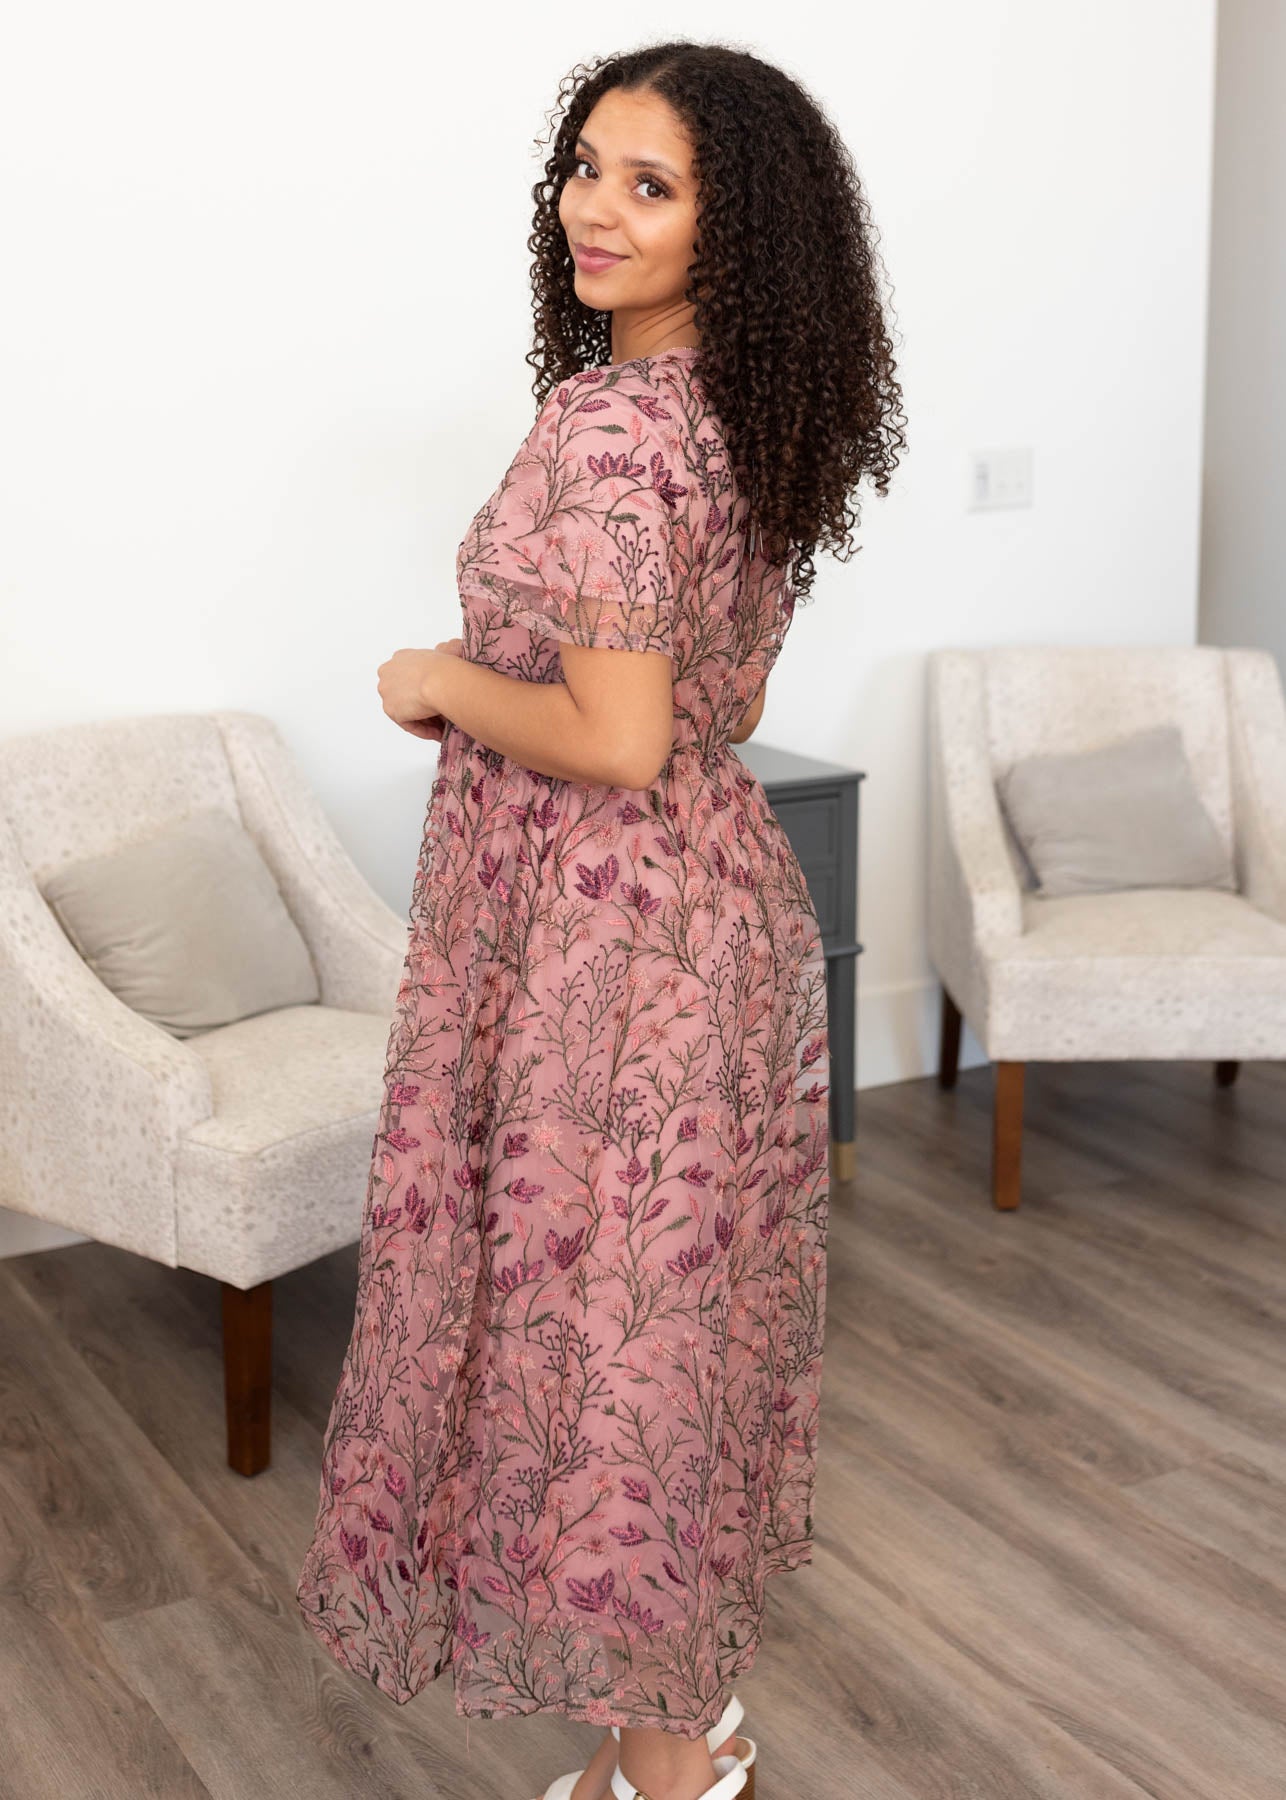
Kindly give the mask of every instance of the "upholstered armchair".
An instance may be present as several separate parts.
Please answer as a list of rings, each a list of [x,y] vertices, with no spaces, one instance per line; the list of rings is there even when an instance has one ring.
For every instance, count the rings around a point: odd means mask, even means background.
[[[1176,646],[1018,647],[932,652],[928,660],[929,796],[929,954],[942,986],[939,1082],[948,1089],[956,1080],[962,1017],[970,1025],[994,1067],[992,1186],[996,1208],[1019,1205],[1023,1074],[1028,1062],[1103,1059],[1210,1059],[1219,1085],[1234,1082],[1240,1060],[1286,1058],[1286,706],[1276,662],[1266,650]],[[1097,748],[1141,729],[1176,724],[1200,801],[1231,857],[1235,880],[1229,889],[1173,886],[1041,896],[997,793],[997,782],[1023,757]]]
[[[228,1464],[249,1477],[268,1465],[270,1449],[272,1280],[358,1239],[394,1006],[408,948],[408,926],[373,892],[345,851],[272,722],[249,712],[143,717],[62,728],[0,742],[0,1204],[105,1243],[210,1276],[221,1285]],[[201,809],[217,809],[245,828],[269,870],[313,961],[321,1000],[264,1012],[181,1039],[135,1011],[99,980],[77,952],[41,891],[57,871],[81,859],[137,842]]]

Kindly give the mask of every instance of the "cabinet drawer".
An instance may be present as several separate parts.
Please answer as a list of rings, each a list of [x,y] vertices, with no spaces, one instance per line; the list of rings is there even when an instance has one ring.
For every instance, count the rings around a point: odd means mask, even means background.
[[[773,808],[801,863],[810,867],[834,860],[838,852],[839,812],[838,795],[824,795],[773,802]]]

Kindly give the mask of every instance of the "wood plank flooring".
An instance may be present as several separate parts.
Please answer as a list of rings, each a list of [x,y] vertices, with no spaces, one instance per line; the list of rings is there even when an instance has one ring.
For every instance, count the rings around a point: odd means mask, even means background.
[[[1286,1065],[1246,1064],[1232,1089],[1216,1089],[1210,1064],[1032,1065],[1027,1076],[1022,1207],[1002,1214],[989,1203],[991,1070],[971,1068],[947,1094],[930,1078],[860,1093],[856,1180],[832,1189],[822,1446],[813,1565],[774,1580],[760,1658],[738,1689],[760,1749],[757,1800],[1286,1800]],[[270,1794],[312,1800],[530,1800],[557,1772],[584,1763],[599,1733],[551,1716],[470,1724],[456,1718],[448,1677],[401,1709],[333,1664],[300,1622],[292,1591],[313,1518],[323,1429],[353,1314],[355,1246],[276,1284],[273,1466],[249,1482],[225,1467],[218,1287],[207,1279],[90,1243],[0,1261],[0,1797],[5,1800],[259,1799]]]

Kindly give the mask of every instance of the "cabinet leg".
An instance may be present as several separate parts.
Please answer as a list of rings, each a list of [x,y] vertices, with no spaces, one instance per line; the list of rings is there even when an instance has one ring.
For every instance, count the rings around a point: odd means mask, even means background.
[[[856,1136],[855,1074],[856,971],[854,956],[829,956],[826,966],[828,1043],[830,1090],[828,1125],[831,1140],[838,1145],[851,1144]]]

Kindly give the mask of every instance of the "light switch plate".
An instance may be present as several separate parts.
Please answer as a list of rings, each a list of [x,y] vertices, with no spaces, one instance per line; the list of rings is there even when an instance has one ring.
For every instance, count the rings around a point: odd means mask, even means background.
[[[988,510],[1031,506],[1033,502],[1033,451],[1029,448],[974,452],[972,462],[969,503],[969,510]]]

